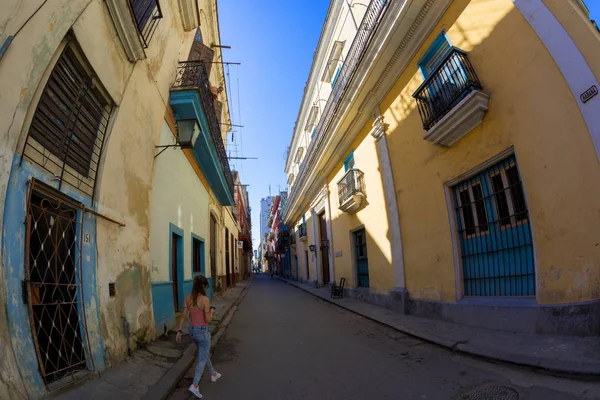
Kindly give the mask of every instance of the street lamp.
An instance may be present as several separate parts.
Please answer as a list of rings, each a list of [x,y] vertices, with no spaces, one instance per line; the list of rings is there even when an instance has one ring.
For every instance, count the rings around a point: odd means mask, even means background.
[[[195,143],[199,136],[200,132],[200,127],[196,119],[191,119],[187,120],[177,120],[177,127],[178,135],[177,142],[174,144],[154,146],[157,148],[163,148],[154,158],[158,157],[158,156],[168,148],[173,147],[178,147],[182,149],[190,149],[194,147]]]
[[[178,139],[178,143],[179,147],[187,149],[193,148],[196,141],[199,135],[200,131],[200,127],[195,119],[189,120],[181,120],[177,121]]]

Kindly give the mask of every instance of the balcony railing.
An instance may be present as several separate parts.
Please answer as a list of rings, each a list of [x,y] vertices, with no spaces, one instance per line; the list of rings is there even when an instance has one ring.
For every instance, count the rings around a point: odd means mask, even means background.
[[[338,195],[339,199],[340,207],[344,205],[349,199],[358,194],[364,196],[364,183],[363,172],[357,169],[349,169],[345,174],[338,182]]]
[[[159,21],[162,17],[162,13],[158,0],[131,0],[129,1],[138,31],[142,39],[144,48],[147,48],[150,41],[157,27]]]
[[[391,1],[389,0],[371,0],[352,43],[346,58],[333,87],[322,114],[316,127],[316,132],[307,150],[304,160],[311,157],[319,143],[320,143],[332,120],[338,105],[346,90],[348,85],[360,62],[373,34],[377,29],[384,13]],[[296,181],[298,182],[302,179],[305,172],[306,167],[309,163],[304,162],[304,169],[301,165]]]
[[[184,61],[179,63],[175,81],[171,89],[194,89],[199,92],[203,107],[208,123],[212,140],[216,149],[227,184],[230,192],[233,197],[234,189],[233,179],[224,145],[220,127],[216,114],[208,76],[204,64],[200,61]]]
[[[423,122],[423,126],[425,130],[429,130],[439,121],[457,104],[468,94],[474,90],[481,90],[482,87],[476,73],[467,56],[467,53],[457,48],[453,48],[440,65],[432,74],[417,90],[413,95],[417,102],[419,111]]]

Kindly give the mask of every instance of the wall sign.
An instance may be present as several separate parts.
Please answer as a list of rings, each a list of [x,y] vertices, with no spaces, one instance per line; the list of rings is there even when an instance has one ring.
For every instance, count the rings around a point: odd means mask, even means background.
[[[83,236],[83,243],[88,244],[92,243],[91,242],[91,235],[88,233],[84,233]]]
[[[237,241],[237,248],[239,249],[243,249],[243,241]]]
[[[583,93],[582,93],[580,97],[583,103],[585,103],[587,102],[598,94],[598,90],[597,86],[594,85],[588,89]]]
[[[341,257],[342,255],[342,251],[336,251],[335,253],[335,257]]]

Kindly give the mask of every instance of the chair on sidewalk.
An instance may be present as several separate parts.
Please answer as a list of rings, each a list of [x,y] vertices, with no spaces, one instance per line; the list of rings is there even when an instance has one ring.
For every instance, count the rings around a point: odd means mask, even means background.
[[[331,298],[334,299],[339,298],[343,298],[343,294],[345,282],[345,278],[341,278],[340,280],[340,284],[338,285],[334,282],[332,283],[331,290]]]

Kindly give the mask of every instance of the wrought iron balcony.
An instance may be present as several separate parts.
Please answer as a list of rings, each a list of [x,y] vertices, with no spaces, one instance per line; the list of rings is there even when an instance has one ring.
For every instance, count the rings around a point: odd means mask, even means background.
[[[212,147],[208,149],[194,149],[197,160],[201,167],[205,166],[208,171],[204,171],[215,192],[217,196],[223,205],[233,205],[234,182],[224,144],[220,126],[216,113],[214,101],[205,67],[201,61],[185,61],[179,63],[175,81],[171,88],[171,97],[170,102],[177,120],[184,119],[197,118],[201,126],[202,136],[206,136],[203,142],[204,147]],[[221,173],[224,177],[225,183],[229,193],[222,193],[218,188],[223,179]],[[218,158],[217,166],[208,164],[214,158]],[[209,146],[209,141],[215,147]],[[211,181],[215,181],[214,186]]]
[[[419,111],[423,122],[423,126],[425,130],[429,130],[454,108],[457,104],[473,91],[483,89],[474,69],[469,60],[466,52],[457,48],[453,48],[441,64],[417,90],[413,95],[417,102]]]
[[[359,209],[363,203],[364,198],[366,197],[364,183],[363,172],[357,169],[349,169],[345,174],[338,182],[339,209],[345,212],[352,213]]]

